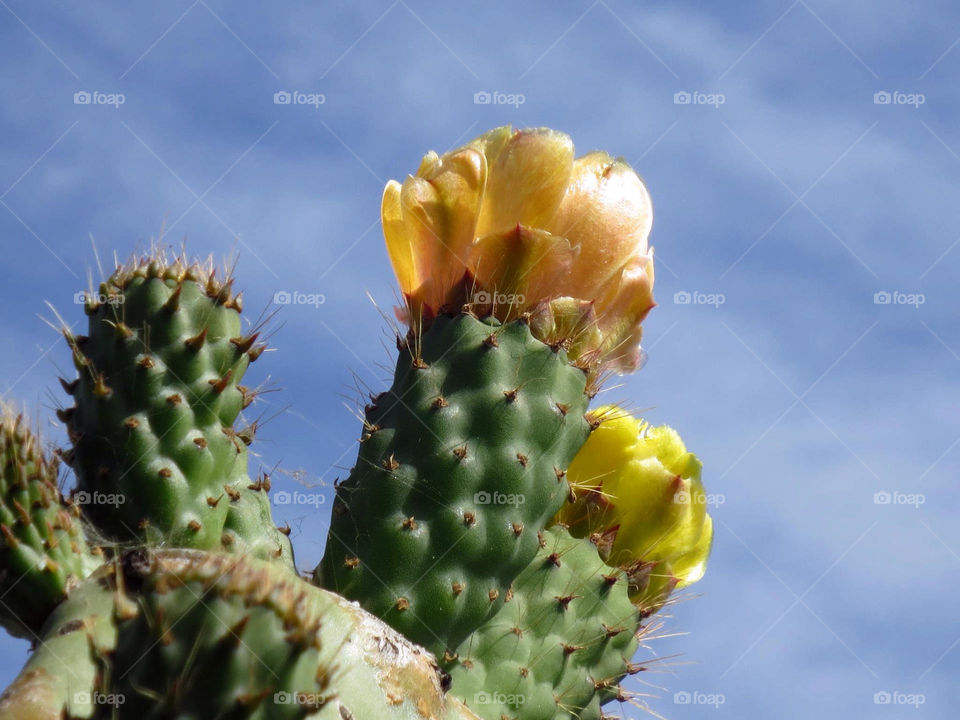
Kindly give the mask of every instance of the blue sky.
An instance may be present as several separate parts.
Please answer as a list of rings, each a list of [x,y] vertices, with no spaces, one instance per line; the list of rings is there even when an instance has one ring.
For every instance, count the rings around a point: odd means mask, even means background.
[[[144,8],[115,3],[58,4],[0,0],[1,105],[0,263],[0,393],[38,410],[52,440],[64,439],[51,411],[60,399],[55,377],[71,368],[66,347],[43,321],[49,300],[71,321],[83,319],[72,298],[97,268],[91,237],[105,265],[149,243],[166,223],[166,239],[198,254],[239,255],[237,273],[253,320],[279,290],[323,294],[324,304],[282,307],[269,354],[251,370],[252,379],[276,388],[257,409],[268,417],[254,462],[292,471],[274,484],[329,483],[353,464],[360,387],[385,388],[392,359],[390,331],[366,292],[387,312],[396,296],[377,220],[383,184],[414,170],[423,151],[448,149],[495,125],[550,126],[570,133],[580,153],[600,147],[628,159],[646,180],[654,200],[658,306],[646,321],[647,366],[604,394],[676,427],[704,462],[707,490],[718,495],[713,560],[695,598],[674,607],[664,632],[687,633],[653,643],[650,654],[680,656],[630,684],[667,718],[948,718],[960,700],[960,617],[950,596],[960,588],[960,531],[956,485],[960,469],[960,330],[957,289],[960,266],[960,132],[957,128],[960,10],[955,4],[805,0],[750,3],[496,2],[235,3],[182,0]],[[312,568],[322,553],[328,509],[281,507],[276,514],[291,523],[301,568]],[[26,654],[26,642],[0,640],[0,682],[11,680]],[[274,104],[281,90],[324,97],[313,104]],[[513,104],[475,104],[475,92],[522,96]],[[608,711],[633,719],[645,713],[627,705]],[[75,104],[77,92],[98,93],[90,104]]]

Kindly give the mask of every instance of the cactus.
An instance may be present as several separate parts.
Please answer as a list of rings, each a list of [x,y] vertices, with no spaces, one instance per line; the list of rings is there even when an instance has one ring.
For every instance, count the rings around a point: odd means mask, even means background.
[[[472,710],[487,720],[506,718],[536,720],[599,717],[599,705],[622,696],[618,683],[626,675],[642,668],[629,661],[638,647],[635,635],[639,625],[639,614],[628,598],[626,573],[606,566],[589,540],[572,538],[564,528],[556,526],[540,534],[540,548],[536,558],[513,583],[512,598],[494,617],[464,641],[455,654],[448,658],[454,688]]]
[[[601,719],[603,703],[628,697],[618,683],[641,667],[632,661],[647,616],[661,608],[672,588],[697,581],[705,568],[712,526],[704,505],[699,463],[670,428],[652,428],[614,408],[587,409],[608,374],[638,368],[643,319],[653,306],[650,196],[629,165],[598,152],[575,159],[569,137],[553,131],[498,128],[443,156],[429,152],[415,175],[387,185],[381,207],[387,247],[403,296],[395,380],[366,407],[357,465],[337,488],[325,555],[309,579],[294,573],[292,546],[271,518],[269,476],[249,477],[247,447],[257,426],[234,427],[255,394],[240,384],[249,364],[263,353],[258,327],[241,332],[242,300],[229,275],[157,248],[118,267],[87,300],[88,335],[65,332],[79,377],[61,382],[76,404],[59,411],[72,446],[60,453],[77,477],[72,500],[59,495],[56,460],[47,457],[21,415],[0,406],[0,621],[11,632],[38,640],[25,668],[0,698],[0,720],[271,718],[439,720]]]
[[[0,405],[0,559],[0,624],[13,635],[34,640],[47,616],[66,596],[71,587],[86,576],[101,563],[100,555],[88,546],[80,524],[78,507],[64,503],[58,487],[58,460],[44,455],[39,438],[30,428],[23,415],[10,407]]]
[[[438,655],[451,650],[500,608],[509,586],[536,553],[535,535],[569,495],[566,468],[590,431],[582,416],[605,371],[637,365],[641,321],[652,306],[652,255],[646,246],[650,200],[641,181],[626,164],[595,153],[574,161],[570,137],[550,130],[517,131],[501,127],[444,156],[426,155],[416,176],[386,185],[381,212],[388,249],[406,304],[398,314],[410,325],[401,347],[393,388],[367,409],[365,438],[353,473],[339,489],[325,555],[315,580],[353,599]],[[518,498],[524,505],[482,505],[477,498]],[[410,562],[396,564],[392,554],[399,546]],[[588,243],[584,231],[601,234]]]
[[[555,352],[532,336],[527,325],[517,320],[506,324],[463,314],[439,318],[421,338],[418,356],[401,350],[394,386],[368,407],[363,440],[354,473],[338,487],[326,552],[317,577],[322,585],[355,600],[417,642],[439,654],[453,648],[501,606],[512,581],[537,552],[537,533],[568,498],[565,471],[588,433],[584,372],[567,364],[564,351]]]
[[[116,646],[116,627],[113,621],[113,596],[108,585],[111,569],[109,565],[101,568],[70,592],[68,598],[55,608],[40,633],[40,641],[17,678],[0,696],[0,720],[59,720],[63,717],[76,718],[90,718],[95,710],[94,692],[107,666],[107,658]]]
[[[354,605],[336,595],[314,587],[271,563],[232,556],[191,551],[165,551],[128,555],[121,564],[124,589],[137,599],[118,623],[118,640],[111,669],[117,679],[107,689],[125,694],[125,712],[137,717],[215,717],[228,713],[232,718],[358,718],[472,717],[442,692],[443,678],[431,656]],[[109,717],[109,709],[101,706],[102,717]]]
[[[0,720],[60,718],[65,708],[71,718],[181,718],[369,718],[475,720],[475,716],[443,691],[444,677],[431,656],[359,608],[336,595],[311,586],[273,562],[194,550],[133,550],[103,568],[82,585],[54,613],[40,649],[0,700]]]
[[[76,405],[61,411],[73,446],[68,457],[77,477],[77,493],[87,501],[85,509],[91,520],[113,540],[249,553],[262,557],[283,557],[292,566],[290,543],[276,531],[262,525],[258,520],[269,515],[264,491],[247,476],[247,449],[256,428],[234,429],[237,414],[253,400],[253,394],[240,383],[249,363],[257,359],[264,349],[256,331],[244,334],[241,328],[242,294],[232,292],[232,279],[218,280],[212,262],[194,263],[160,252],[132,259],[101,284],[98,295],[87,295],[88,336],[65,334],[73,352],[78,378],[64,385]]]

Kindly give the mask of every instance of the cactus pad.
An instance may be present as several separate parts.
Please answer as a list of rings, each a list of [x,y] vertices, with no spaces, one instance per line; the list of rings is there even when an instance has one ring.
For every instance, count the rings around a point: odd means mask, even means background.
[[[252,553],[262,557],[291,557],[289,542],[272,527],[249,521],[269,516],[269,504],[261,488],[246,492],[251,483],[247,473],[247,449],[255,428],[235,430],[233,423],[253,395],[240,384],[249,363],[263,352],[256,333],[244,334],[241,327],[241,296],[232,294],[231,281],[218,281],[212,266],[167,259],[161,251],[122,265],[101,287],[97,298],[88,297],[85,308],[89,318],[88,336],[68,335],[79,377],[64,386],[77,405],[61,412],[73,446],[70,457],[85,512],[102,531],[117,541]]]
[[[473,711],[487,720],[584,720],[601,717],[600,705],[620,696],[619,680],[637,668],[629,662],[637,648],[638,613],[629,600],[626,574],[601,562],[596,547],[588,540],[572,538],[565,529],[556,526],[542,533],[542,545],[534,561],[514,582],[511,601],[466,640],[448,662],[452,678],[452,692],[462,698]]]
[[[58,462],[44,455],[37,436],[31,431],[23,416],[6,406],[0,406],[0,624],[12,634],[34,640],[41,626],[55,606],[64,598],[69,587],[86,576],[101,563],[100,555],[91,551],[84,536],[77,508],[64,503],[58,488]]]
[[[584,371],[567,364],[563,348],[552,348],[533,337],[523,320],[503,324],[492,318],[481,320],[467,313],[452,317],[440,316],[409,352],[401,349],[393,387],[368,406],[357,466],[337,491],[325,555],[316,575],[321,585],[351,598],[439,656],[454,647],[502,605],[510,584],[538,551],[537,533],[569,496],[565,470],[588,434]]]

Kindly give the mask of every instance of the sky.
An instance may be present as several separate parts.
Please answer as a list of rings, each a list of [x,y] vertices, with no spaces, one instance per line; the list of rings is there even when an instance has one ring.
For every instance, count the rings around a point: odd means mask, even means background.
[[[957,320],[960,244],[959,7],[953,3],[830,2],[489,2],[238,3],[181,0],[155,5],[0,1],[0,308],[0,395],[34,410],[52,443],[66,442],[52,411],[64,401],[55,377],[72,373],[67,348],[48,324],[51,303],[77,329],[85,322],[74,293],[156,237],[195,254],[234,258],[249,320],[275,311],[271,348],[247,377],[271,389],[251,411],[267,420],[256,442],[252,469],[275,468],[274,487],[318,486],[319,507],[274,507],[278,521],[291,523],[299,568],[309,571],[322,555],[332,481],[353,465],[363,388],[386,389],[394,354],[388,316],[397,296],[378,224],[384,183],[414,171],[423,152],[448,150],[497,125],[554,127],[571,134],[579,154],[599,148],[626,159],[644,177],[653,198],[658,304],[645,323],[646,368],[612,382],[602,397],[640,410],[652,423],[670,423],[702,460],[716,533],[708,574],[665,618],[664,634],[637,658],[663,658],[627,686],[665,718],[954,718],[960,697],[960,615],[951,596],[960,590],[960,324]],[[28,651],[26,642],[0,639],[0,686],[13,679]],[[639,706],[614,704],[607,712],[622,718],[649,717]],[[303,293],[315,302],[277,306],[277,292]]]

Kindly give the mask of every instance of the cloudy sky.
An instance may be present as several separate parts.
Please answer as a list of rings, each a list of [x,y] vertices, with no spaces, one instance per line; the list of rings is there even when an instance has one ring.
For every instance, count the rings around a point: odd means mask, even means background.
[[[84,319],[73,298],[92,275],[159,236],[200,255],[235,256],[251,319],[273,310],[276,291],[316,294],[318,303],[281,307],[268,356],[251,369],[253,379],[275,389],[254,409],[266,419],[254,463],[290,472],[274,475],[280,488],[329,483],[349,469],[356,451],[358,387],[385,388],[392,359],[390,331],[383,319],[396,297],[379,226],[379,199],[385,181],[412,172],[426,149],[447,150],[495,125],[550,126],[570,133],[580,153],[600,147],[627,159],[646,180],[654,200],[658,302],[646,325],[647,367],[604,394],[676,427],[703,461],[717,532],[711,565],[695,596],[676,606],[648,656],[674,656],[629,685],[667,718],[953,718],[960,698],[960,614],[952,597],[960,588],[960,411],[960,324],[957,320],[960,240],[958,93],[960,8],[943,0],[920,4],[807,0],[739,3],[497,2],[236,3],[182,0],[151,6],[93,2],[77,5],[1,0],[0,207],[0,394],[37,410],[53,442],[64,439],[51,417],[61,399],[55,377],[70,372],[69,353],[47,324],[49,300],[71,322]],[[279,507],[276,515],[291,524],[301,568],[311,569],[321,556],[328,508]],[[12,679],[27,653],[26,642],[0,640],[0,684]],[[638,707],[608,708],[627,719],[646,716]]]

